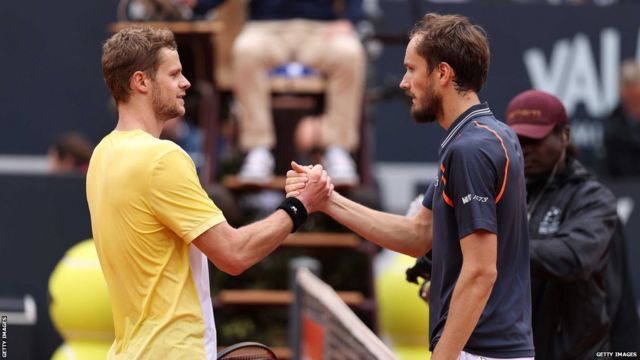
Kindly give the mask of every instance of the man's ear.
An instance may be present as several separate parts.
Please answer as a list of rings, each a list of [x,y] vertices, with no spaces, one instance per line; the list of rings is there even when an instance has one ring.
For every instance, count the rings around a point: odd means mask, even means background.
[[[131,77],[130,84],[130,88],[135,91],[146,94],[149,90],[149,86],[150,80],[147,76],[143,71],[136,71]]]
[[[562,139],[564,143],[569,144],[571,140],[571,130],[569,126],[565,126],[562,131]]]
[[[437,70],[439,74],[439,78],[441,83],[441,85],[445,85],[450,82],[452,82],[455,77],[455,73],[453,69],[448,63],[444,62],[440,62],[437,67]]]

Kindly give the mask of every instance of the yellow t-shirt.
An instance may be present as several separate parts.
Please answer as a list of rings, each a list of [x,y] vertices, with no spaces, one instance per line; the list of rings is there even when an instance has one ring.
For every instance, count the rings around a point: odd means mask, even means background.
[[[158,139],[141,130],[123,132],[115,130],[104,138],[96,148],[91,159],[87,176],[87,196],[91,218],[93,234],[112,304],[115,332],[115,339],[109,354],[109,359],[216,359],[216,336],[209,287],[207,258],[190,242],[206,230],[224,221],[224,216],[207,195],[199,183],[193,163],[186,153],[172,142]]]

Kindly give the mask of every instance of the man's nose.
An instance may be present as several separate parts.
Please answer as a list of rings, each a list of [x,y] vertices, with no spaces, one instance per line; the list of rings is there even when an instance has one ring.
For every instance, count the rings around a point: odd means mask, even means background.
[[[187,78],[185,77],[183,77],[183,81],[181,85],[182,88],[186,90],[187,89],[191,87],[191,85]]]
[[[399,85],[400,89],[407,90],[409,86],[408,82],[404,79],[404,76]]]

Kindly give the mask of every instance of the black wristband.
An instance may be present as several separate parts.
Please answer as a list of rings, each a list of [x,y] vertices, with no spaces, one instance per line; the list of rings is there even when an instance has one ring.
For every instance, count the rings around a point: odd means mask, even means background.
[[[300,200],[294,197],[289,197],[284,200],[278,207],[277,209],[281,209],[285,211],[291,218],[293,222],[293,226],[292,233],[296,231],[306,220],[308,215],[306,209]]]

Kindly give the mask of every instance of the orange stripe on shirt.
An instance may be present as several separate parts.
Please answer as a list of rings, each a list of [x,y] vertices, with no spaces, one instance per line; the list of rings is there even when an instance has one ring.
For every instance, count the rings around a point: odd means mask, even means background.
[[[506,161],[505,165],[503,182],[500,191],[496,197],[495,203],[498,203],[502,197],[504,193],[506,186],[510,161],[503,139],[499,136],[497,132],[490,128],[475,121],[474,120],[474,124],[478,127],[487,130],[493,134],[499,141],[501,145],[506,157]]]
[[[448,205],[452,207],[454,206],[453,202],[446,194],[443,189],[443,198],[444,200]],[[444,175],[445,169],[444,164],[441,163],[440,168],[442,173],[441,178],[443,185],[446,185],[446,178]]]
[[[449,206],[454,207],[454,203],[453,202],[445,192],[443,189],[442,195],[443,193],[443,198],[444,200]]]

